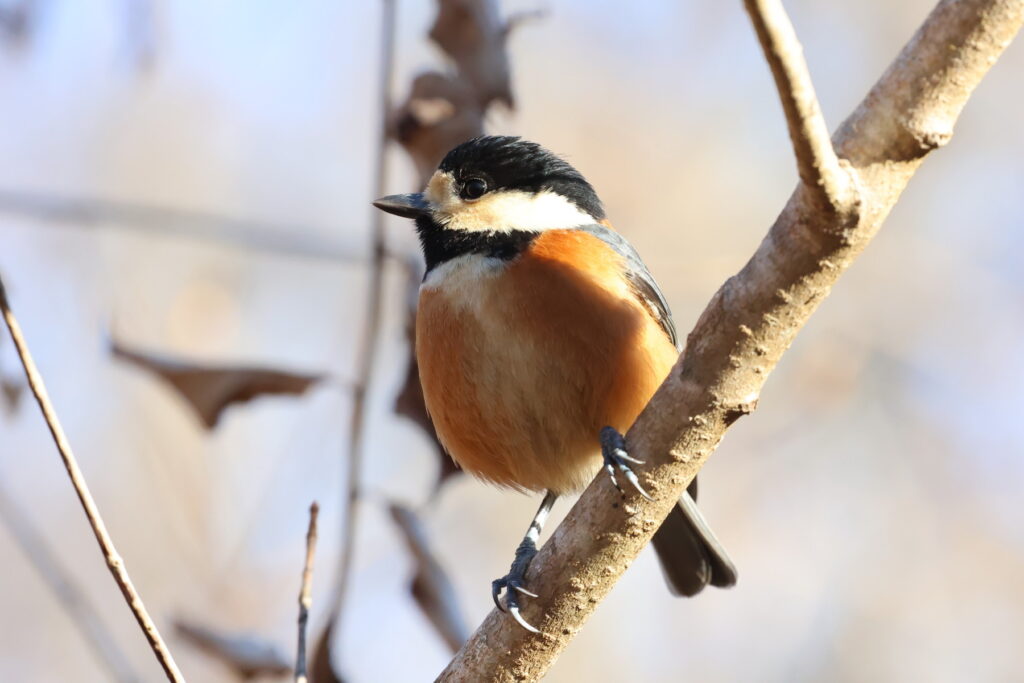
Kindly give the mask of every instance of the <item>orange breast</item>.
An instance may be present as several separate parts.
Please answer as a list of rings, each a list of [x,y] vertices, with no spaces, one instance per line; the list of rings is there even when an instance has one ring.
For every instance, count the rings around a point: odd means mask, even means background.
[[[509,263],[487,262],[477,255],[449,262],[446,277],[427,282],[421,292],[417,319],[416,350],[426,402],[441,440],[460,466],[482,478],[504,486],[560,492],[578,489],[588,483],[599,464],[598,430],[609,424],[625,432],[674,363],[678,352],[622,279],[619,256],[594,236],[580,231],[546,231],[521,255]]]

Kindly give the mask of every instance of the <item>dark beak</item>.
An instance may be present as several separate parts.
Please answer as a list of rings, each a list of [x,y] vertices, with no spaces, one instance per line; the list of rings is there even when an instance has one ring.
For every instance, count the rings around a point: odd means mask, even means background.
[[[430,213],[430,205],[420,192],[413,194],[402,194],[383,197],[372,202],[373,206],[385,212],[406,218],[416,218]]]

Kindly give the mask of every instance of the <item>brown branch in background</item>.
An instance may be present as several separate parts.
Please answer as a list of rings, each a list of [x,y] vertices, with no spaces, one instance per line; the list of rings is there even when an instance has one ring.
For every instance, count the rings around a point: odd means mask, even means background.
[[[111,573],[169,680],[179,682],[185,681],[170,652],[145,607],[131,580],[123,560],[117,552],[62,428],[47,393],[41,376],[31,356],[19,325],[10,308],[2,278],[0,278],[0,309],[25,371],[29,386],[38,403],[57,448]]]
[[[850,163],[863,194],[853,223],[830,208],[823,208],[799,186],[750,261],[716,293],[688,337],[685,352],[629,432],[626,438],[631,454],[648,463],[640,472],[643,485],[655,498],[649,502],[633,494],[624,506],[616,493],[600,476],[591,484],[533,561],[529,577],[531,589],[541,596],[524,607],[524,617],[544,632],[535,636],[495,609],[437,679],[443,681],[515,681],[540,679],[643,548],[735,419],[752,411],[767,376],[830,289],[871,240],[928,152],[949,140],[958,115],[975,88],[1024,23],[1024,0],[943,0],[835,136],[836,152]]]
[[[367,397],[373,373],[379,342],[383,303],[383,282],[386,251],[384,212],[374,211],[372,215],[372,257],[368,287],[366,316],[356,362],[358,375],[353,390],[347,450],[348,465],[343,490],[345,494],[340,507],[343,514],[341,552],[329,625],[321,642],[324,648],[328,648],[327,638],[333,632],[342,613],[351,578],[356,542],[361,465],[365,446],[365,429]],[[394,69],[395,17],[395,0],[381,0],[381,45],[378,99],[381,115],[374,186],[374,197],[384,196],[387,174],[387,153],[390,140],[388,121],[391,104],[391,89]]]
[[[269,677],[276,678],[293,673],[292,663],[273,643],[250,634],[242,634],[219,631],[187,620],[176,620],[174,624],[176,633],[182,640],[221,662],[233,672],[238,679],[247,680],[254,678]]]
[[[825,209],[830,207],[836,212],[850,215],[856,210],[857,198],[852,176],[842,165],[833,148],[803,53],[802,47],[780,0],[743,0],[774,78],[784,111],[797,162],[800,177],[819,208]]]
[[[279,224],[216,213],[129,202],[0,189],[0,212],[63,224],[78,229],[107,229],[114,226],[148,235],[204,241],[244,250],[357,265],[362,264],[363,257],[342,245],[307,236],[316,234],[319,230],[313,226],[293,224]]]
[[[318,504],[314,501],[310,507],[309,524],[306,539],[306,552],[299,598],[298,639],[296,661],[294,676],[296,683],[307,683],[307,649],[306,645],[308,616],[312,605],[312,576],[317,536],[317,518],[319,510]]]
[[[455,589],[431,547],[422,521],[411,509],[398,504],[391,504],[389,510],[392,518],[398,527],[415,562],[415,573],[410,585],[410,592],[417,604],[454,654],[468,638],[468,630],[463,620]]]
[[[124,683],[141,680],[133,670],[127,658],[89,600],[89,596],[79,589],[68,570],[62,564],[47,543],[43,535],[20,509],[19,505],[0,488],[0,517],[37,574],[41,577],[92,651],[100,665],[108,671],[111,679]]]

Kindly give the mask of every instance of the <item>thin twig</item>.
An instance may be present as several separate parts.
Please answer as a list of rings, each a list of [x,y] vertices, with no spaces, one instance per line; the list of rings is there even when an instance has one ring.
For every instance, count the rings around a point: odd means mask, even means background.
[[[89,596],[80,589],[69,572],[50,547],[42,534],[22,511],[17,503],[0,488],[0,516],[33,568],[48,586],[78,631],[96,656],[97,661],[109,672],[111,679],[125,683],[140,680],[109,630],[91,603]]]
[[[41,376],[32,358],[19,325],[10,308],[2,278],[0,278],[0,309],[25,371],[29,386],[38,403],[57,448],[111,573],[150,645],[168,679],[175,682],[184,682],[183,677],[156,626],[147,612],[140,596],[133,585],[123,560],[117,552],[77,462],[48,395]]]
[[[341,551],[331,615],[332,620],[337,620],[342,613],[351,575],[356,539],[360,477],[365,438],[365,420],[367,395],[371,382],[375,362],[381,323],[383,300],[383,281],[386,250],[384,214],[379,211],[373,213],[372,224],[373,255],[368,286],[367,311],[357,360],[358,376],[353,388],[353,399],[347,448],[348,465],[344,490]],[[374,197],[384,195],[387,173],[387,152],[390,140],[388,120],[391,104],[391,91],[393,74],[395,23],[395,0],[382,0],[382,26],[378,100],[380,109],[381,126],[379,134],[374,189]]]
[[[849,212],[854,208],[856,200],[853,178],[841,164],[833,147],[814,89],[801,45],[780,0],[743,0],[773,75],[784,111],[797,162],[800,177],[820,208],[831,208],[838,212]]]
[[[306,539],[306,552],[299,598],[298,639],[295,673],[295,683],[306,683],[308,678],[307,669],[307,625],[309,613],[312,605],[312,576],[317,536],[317,518],[319,510],[318,504],[314,501],[310,507],[309,524]]]

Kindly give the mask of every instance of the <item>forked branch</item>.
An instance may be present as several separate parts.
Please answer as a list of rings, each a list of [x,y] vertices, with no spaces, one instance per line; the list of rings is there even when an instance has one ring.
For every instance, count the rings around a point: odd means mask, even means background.
[[[441,681],[519,681],[540,679],[641,550],[736,418],[753,410],[763,384],[796,335],[839,278],[876,233],[926,154],[949,139],[955,120],[974,89],[1018,31],[1024,19],[1024,0],[943,0],[835,136],[835,153],[830,152],[810,90],[795,94],[794,84],[810,86],[805,70],[791,73],[793,51],[775,57],[782,74],[782,98],[795,108],[790,120],[803,181],[749,262],[715,294],[689,336],[685,352],[627,435],[630,453],[649,464],[641,470],[642,483],[655,499],[648,502],[635,495],[620,506],[615,492],[601,476],[593,481],[533,562],[529,578],[532,589],[542,597],[523,608],[525,618],[544,632],[538,635],[526,632],[497,610],[493,610],[440,676]],[[862,194],[852,216],[819,201],[833,191],[816,179],[834,167],[836,156],[849,160],[849,173]],[[769,46],[779,42],[781,7],[763,3],[776,13],[764,24]],[[795,45],[791,32],[783,43]],[[817,197],[806,188],[821,188]]]
[[[830,208],[838,213],[852,214],[858,202],[854,177],[838,158],[832,145],[799,40],[780,0],[743,0],[774,78],[785,115],[796,158],[800,178],[819,208],[826,209]]]

